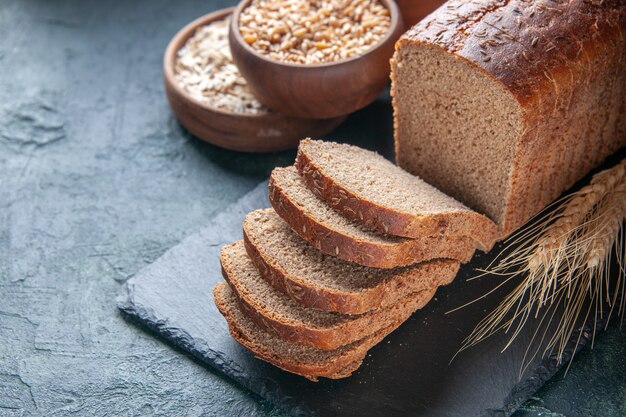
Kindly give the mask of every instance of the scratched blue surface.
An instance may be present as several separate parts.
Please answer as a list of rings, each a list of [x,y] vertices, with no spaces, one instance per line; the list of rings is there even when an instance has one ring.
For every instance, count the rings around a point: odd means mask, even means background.
[[[171,116],[161,88],[161,58],[167,42],[180,27],[199,16],[234,1],[192,1],[0,0],[0,416],[43,415],[112,415],[263,416],[278,413],[231,382],[124,320],[116,309],[115,299],[125,281],[199,228],[265,178],[272,166],[290,164],[294,153],[263,156],[235,154],[206,145],[187,135]],[[582,355],[573,365],[567,380],[554,380],[540,393],[541,398],[527,406],[523,416],[555,415],[586,416],[602,404],[604,416],[625,414],[625,394],[617,378],[626,374],[623,351],[624,334],[616,330],[598,340],[595,355]],[[336,135],[369,147],[382,140],[383,151],[390,152],[391,123],[386,100],[350,118]]]

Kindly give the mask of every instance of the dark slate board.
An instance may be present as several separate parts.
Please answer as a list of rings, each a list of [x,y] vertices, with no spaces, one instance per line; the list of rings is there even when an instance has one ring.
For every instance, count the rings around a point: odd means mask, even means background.
[[[225,321],[219,314],[212,300],[212,288],[221,278],[218,256],[220,247],[241,238],[241,225],[245,214],[251,210],[267,206],[267,183],[263,182],[239,201],[216,217],[203,229],[174,247],[127,282],[117,304],[127,317],[143,326],[259,395],[294,415],[347,416],[414,416],[433,417],[508,416],[558,370],[557,362],[549,358],[535,360],[520,380],[519,373],[526,347],[534,329],[533,323],[529,324],[511,348],[500,354],[507,335],[500,334],[462,353],[449,365],[450,360],[475,325],[497,302],[508,288],[460,311],[448,314],[450,310],[476,298],[495,286],[500,280],[495,276],[467,282],[468,277],[474,275],[473,267],[484,267],[498,251],[497,247],[489,256],[478,254],[469,265],[465,266],[453,284],[438,291],[434,300],[369,352],[361,369],[348,379],[334,381],[323,379],[317,383],[287,373],[256,359],[229,336]]]

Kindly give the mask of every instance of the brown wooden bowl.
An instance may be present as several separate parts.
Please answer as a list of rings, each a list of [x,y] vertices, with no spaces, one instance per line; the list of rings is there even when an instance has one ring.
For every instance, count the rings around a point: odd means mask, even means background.
[[[214,145],[233,150],[245,152],[272,152],[296,148],[300,140],[306,137],[322,137],[342,123],[345,117],[340,117],[317,120],[297,118],[274,112],[255,114],[234,113],[214,108],[193,98],[180,87],[174,75],[174,65],[177,53],[189,38],[195,33],[196,29],[213,21],[222,19],[233,12],[233,8],[227,8],[206,15],[190,23],[178,32],[170,42],[164,56],[164,79],[166,95],[174,114],[182,125],[195,136]]]
[[[298,117],[321,118],[335,117],[351,113],[374,101],[386,86],[389,81],[390,66],[389,62],[394,52],[394,44],[403,32],[404,26],[400,11],[394,0],[380,0],[390,10],[391,22],[389,30],[383,39],[363,54],[348,59],[330,63],[306,65],[277,61],[256,51],[242,39],[238,25],[240,13],[249,5],[251,0],[243,0],[234,11],[230,29],[229,39],[233,60],[247,81],[254,95],[268,107],[282,113]]]

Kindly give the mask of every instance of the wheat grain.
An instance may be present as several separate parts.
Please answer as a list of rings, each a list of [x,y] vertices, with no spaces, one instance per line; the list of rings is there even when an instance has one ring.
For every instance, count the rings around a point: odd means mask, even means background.
[[[252,0],[239,16],[239,30],[243,38],[252,48],[261,53],[279,61],[301,64],[315,64],[333,62],[350,58],[364,53],[375,45],[389,30],[391,23],[390,11],[378,0]]]

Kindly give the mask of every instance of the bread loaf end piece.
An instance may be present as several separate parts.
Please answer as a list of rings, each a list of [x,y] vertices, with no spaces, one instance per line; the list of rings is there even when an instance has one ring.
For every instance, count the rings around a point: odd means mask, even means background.
[[[468,2],[454,0],[448,2],[405,34],[398,42],[392,64],[392,88],[394,112],[396,157],[399,165],[474,209],[489,216],[499,224],[501,238],[508,235],[532,217],[607,157],[626,144],[626,5],[620,0],[597,2],[574,0],[567,2],[542,0],[527,2],[517,0],[503,1]]]

